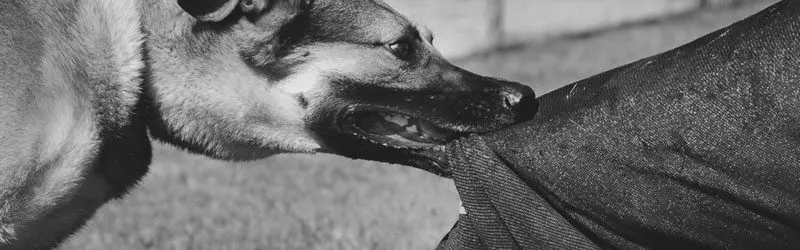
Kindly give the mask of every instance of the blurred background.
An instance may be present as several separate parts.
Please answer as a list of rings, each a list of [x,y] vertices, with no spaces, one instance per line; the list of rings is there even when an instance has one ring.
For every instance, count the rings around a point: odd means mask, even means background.
[[[154,163],[144,181],[124,199],[105,205],[80,233],[64,244],[64,249],[432,249],[455,222],[458,214],[458,197],[452,182],[408,167],[352,160],[330,155],[301,156],[286,155],[250,163],[226,163],[188,154],[165,145],[156,145]],[[478,73],[500,77],[529,84],[539,96],[570,83],[636,60],[668,50],[762,10],[778,0],[386,0],[390,5],[416,22],[432,29],[436,35],[435,44],[443,54],[461,66]]]

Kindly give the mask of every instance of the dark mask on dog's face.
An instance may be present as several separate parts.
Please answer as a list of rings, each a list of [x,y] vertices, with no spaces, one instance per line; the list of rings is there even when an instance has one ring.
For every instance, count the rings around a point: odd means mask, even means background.
[[[531,88],[516,83],[477,75],[454,66],[444,59],[432,45],[433,37],[430,31],[411,22],[381,1],[371,0],[211,0],[197,1],[185,0],[179,2],[183,9],[198,19],[198,26],[208,29],[226,29],[231,35],[242,61],[265,78],[264,87],[291,98],[291,105],[297,108],[307,135],[318,143],[321,151],[357,158],[411,165],[439,174],[446,174],[447,170],[439,167],[444,144],[466,134],[493,131],[532,117],[537,108]]]

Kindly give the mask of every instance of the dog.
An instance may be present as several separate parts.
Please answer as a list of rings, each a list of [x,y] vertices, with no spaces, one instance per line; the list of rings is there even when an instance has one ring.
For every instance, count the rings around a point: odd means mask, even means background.
[[[145,175],[151,160],[151,138],[212,158],[236,161],[260,159],[279,153],[332,153],[349,157],[409,165],[441,174],[444,144],[466,134],[488,132],[529,119],[534,92],[522,84],[477,75],[452,65],[434,49],[432,32],[415,24],[379,0],[59,0],[55,1],[1,0],[0,7],[0,141],[0,249],[51,249],[82,227],[101,204],[124,195]]]

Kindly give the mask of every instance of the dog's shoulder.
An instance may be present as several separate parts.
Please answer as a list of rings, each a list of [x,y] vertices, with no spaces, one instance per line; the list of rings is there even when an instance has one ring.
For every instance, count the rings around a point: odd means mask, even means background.
[[[39,9],[40,18],[50,21],[42,23],[50,35],[45,39],[45,51],[50,51],[52,55],[45,55],[44,59],[55,58],[52,67],[63,72],[55,73],[61,77],[56,81],[45,80],[44,85],[51,88],[71,88],[75,95],[68,95],[75,107],[81,111],[88,111],[95,134],[92,139],[98,145],[92,157],[93,162],[92,166],[97,168],[111,188],[109,197],[119,197],[140,179],[145,173],[150,162],[151,149],[144,120],[144,106],[141,96],[145,71],[145,61],[143,48],[144,38],[137,1],[96,0],[84,1],[60,1],[49,3]],[[54,75],[43,71],[44,76]]]
[[[17,22],[20,28],[16,37],[25,40],[21,45],[12,48],[33,61],[28,63],[12,65],[9,70],[32,69],[31,74],[13,79],[3,89],[26,89],[30,98],[26,101],[33,104],[15,113],[31,118],[28,127],[45,129],[36,133],[46,141],[40,145],[32,145],[42,151],[36,156],[39,160],[61,154],[64,150],[78,147],[75,143],[56,139],[70,137],[63,135],[82,130],[87,141],[81,148],[93,144],[92,154],[80,160],[93,160],[95,165],[103,171],[115,172],[120,164],[145,165],[135,168],[140,169],[149,164],[149,143],[147,138],[141,101],[143,76],[145,69],[143,46],[144,41],[137,1],[95,0],[79,1],[23,1],[15,3],[5,3],[20,14],[2,14]],[[128,152],[119,152],[120,143],[134,148],[127,151],[147,152],[146,157]],[[136,181],[135,180],[107,180],[112,186],[123,182],[125,188]],[[126,162],[130,154],[143,159]],[[28,50],[16,48],[23,46],[35,47]],[[144,170],[136,170],[138,179]]]
[[[142,75],[145,67],[142,49],[143,38],[136,1],[98,0],[22,1],[0,1],[0,54],[4,59],[0,64],[0,140],[4,141],[0,149],[0,199],[5,205],[0,206],[0,248],[15,238],[25,238],[26,232],[42,232],[50,230],[36,227],[41,224],[34,219],[52,212],[70,208],[78,200],[96,207],[73,207],[77,213],[67,212],[69,218],[46,218],[59,221],[66,227],[76,227],[83,223],[102,202],[122,194],[142,177],[150,160],[150,147],[143,119],[141,99]],[[45,244],[53,244],[68,235],[46,235],[34,238]],[[84,190],[90,182],[94,188],[91,197]],[[64,228],[52,228],[57,231]]]

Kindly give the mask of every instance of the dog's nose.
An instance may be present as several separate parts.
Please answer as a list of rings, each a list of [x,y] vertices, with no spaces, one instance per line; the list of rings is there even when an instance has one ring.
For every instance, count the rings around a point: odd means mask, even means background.
[[[511,109],[515,112],[516,116],[518,122],[526,121],[532,119],[538,111],[538,101],[535,95],[531,94],[532,95],[523,96],[519,99],[515,105],[511,106]]]
[[[484,115],[494,117],[491,122],[504,125],[515,124],[532,118],[537,112],[538,106],[533,89],[518,82],[510,81],[498,78],[481,76],[454,66],[451,66],[453,70],[450,75],[447,82],[454,83],[447,86],[458,90],[452,91],[452,93],[469,93],[470,97],[466,98],[461,97],[460,102],[465,103],[464,107],[476,107],[472,112],[483,111],[489,111]]]
[[[535,94],[531,90],[524,86],[525,89],[520,90],[516,88],[510,91],[506,90],[501,92],[502,104],[503,108],[509,111],[513,114],[514,123],[517,123],[528,120],[534,117],[538,109],[538,102],[535,97]]]

